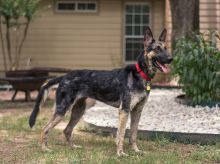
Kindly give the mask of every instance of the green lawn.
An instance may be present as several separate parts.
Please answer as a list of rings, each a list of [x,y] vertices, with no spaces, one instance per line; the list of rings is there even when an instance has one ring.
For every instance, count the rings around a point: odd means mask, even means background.
[[[36,126],[32,130],[28,126],[28,117],[32,109],[33,103],[13,103],[0,101],[0,163],[69,163],[96,164],[100,163],[111,164],[115,164],[119,163],[126,164],[144,163],[148,164],[162,164],[166,163],[170,164],[185,163],[220,163],[220,149],[219,144],[215,145],[209,145],[203,146],[199,145],[183,144],[174,142],[170,142],[166,139],[156,139],[153,141],[139,140],[138,143],[141,149],[147,152],[145,155],[139,155],[131,151],[130,150],[127,139],[125,142],[125,152],[130,155],[127,157],[116,157],[116,148],[114,140],[111,136],[103,136],[99,134],[86,131],[75,130],[76,135],[74,139],[75,143],[82,146],[82,148],[73,150],[70,149],[65,141],[64,136],[61,130],[55,129],[50,133],[49,140],[49,147],[53,149],[53,152],[49,153],[42,152],[39,146],[39,139],[42,126],[48,121],[52,111],[52,103],[50,102],[43,108],[37,120]]]

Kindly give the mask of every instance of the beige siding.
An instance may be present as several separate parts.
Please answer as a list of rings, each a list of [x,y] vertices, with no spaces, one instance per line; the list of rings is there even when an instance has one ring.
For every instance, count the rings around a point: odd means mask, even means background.
[[[171,13],[169,0],[166,0],[165,3],[165,9],[166,7],[165,16],[165,24],[167,31],[167,38],[166,38],[168,50],[172,51],[171,50],[171,35],[172,29],[172,25],[171,21],[172,23]]]
[[[219,16],[219,12],[220,0],[200,0],[200,29],[202,32],[208,30],[219,30],[219,21],[220,17]]]
[[[163,0],[155,0],[157,1],[153,1],[153,9],[152,13],[153,15],[152,22],[153,24],[152,29],[153,27],[153,32],[156,38],[158,38],[161,32],[165,27],[165,1]]]
[[[36,66],[61,67],[73,68],[74,69],[78,68],[105,69],[109,69],[113,67],[116,67],[121,64],[122,45],[121,40],[121,2],[117,0],[98,0],[98,13],[57,13],[54,11],[54,7],[47,9],[43,9],[38,18],[32,23],[28,38],[27,38],[23,53],[22,67],[26,64],[26,60],[30,57],[32,60],[32,67]],[[54,1],[52,0],[44,0],[42,6],[54,6]]]
[[[26,46],[29,47],[31,52],[31,46],[33,49],[40,48],[36,50],[39,55],[35,57],[35,66],[50,66],[76,68],[97,68],[95,69],[105,68],[107,69],[118,65],[120,61],[121,49],[121,32],[120,27],[121,13],[120,15],[121,3],[116,0],[111,1],[105,0],[100,0],[98,5],[98,13],[90,14],[81,13],[77,14],[71,13],[66,14],[62,13],[56,13],[52,9],[45,12],[45,16],[38,20],[32,29],[32,34],[33,40]],[[46,44],[40,43],[42,38]],[[36,34],[36,37],[33,36]],[[114,13],[112,9],[114,9]],[[37,36],[40,35],[39,38]]]

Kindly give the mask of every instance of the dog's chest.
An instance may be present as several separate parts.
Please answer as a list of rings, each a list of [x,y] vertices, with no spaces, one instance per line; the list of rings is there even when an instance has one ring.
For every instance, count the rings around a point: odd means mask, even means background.
[[[142,79],[141,79],[138,81],[136,81],[134,80],[132,75],[130,75],[128,79],[128,86],[130,89],[129,88],[130,96],[130,108],[131,110],[138,104],[142,101],[146,101],[151,89],[151,82],[146,81]]]
[[[131,110],[136,107],[136,104],[137,106],[140,102],[144,101],[146,102],[150,93],[151,86],[147,85],[143,88],[145,89],[141,91],[142,92],[134,90],[130,92],[131,101],[130,102],[130,108]]]

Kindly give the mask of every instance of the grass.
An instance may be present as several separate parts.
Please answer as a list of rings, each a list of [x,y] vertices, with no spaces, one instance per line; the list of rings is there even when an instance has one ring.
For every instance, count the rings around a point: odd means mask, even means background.
[[[26,103],[20,104],[18,103],[0,102],[0,163],[46,163],[50,164],[55,163],[92,164],[102,164],[100,163],[109,164],[134,164],[138,163],[149,164],[173,164],[184,163],[188,164],[205,163],[220,163],[220,154],[219,150],[220,144],[212,145],[204,145],[206,146],[188,144],[184,144],[176,142],[171,142],[165,138],[155,139],[154,141],[138,140],[138,144],[141,149],[147,152],[145,155],[140,155],[131,151],[126,138],[125,145],[125,151],[130,155],[127,157],[116,157],[116,148],[114,140],[111,136],[105,136],[95,133],[89,129],[85,130],[75,130],[74,140],[76,144],[84,146],[80,149],[71,150],[68,146],[60,129],[54,129],[49,136],[49,147],[53,149],[53,152],[47,153],[42,152],[39,145],[39,138],[42,126],[48,121],[51,114],[52,114],[52,109],[53,103],[49,102],[42,110],[37,120],[36,126],[31,130],[28,126],[28,117],[30,114],[33,103]],[[69,119],[66,116],[65,122]]]

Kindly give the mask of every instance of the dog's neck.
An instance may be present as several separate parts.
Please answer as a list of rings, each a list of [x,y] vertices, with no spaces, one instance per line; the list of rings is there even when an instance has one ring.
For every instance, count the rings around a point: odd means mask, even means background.
[[[151,67],[153,67],[150,62],[152,61],[148,61],[150,60],[145,58],[145,53],[146,53],[148,52],[144,51],[138,56],[138,58],[137,62],[141,70],[146,74],[152,79],[154,76],[156,72],[157,71],[153,68]]]

